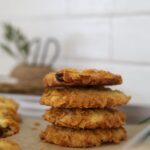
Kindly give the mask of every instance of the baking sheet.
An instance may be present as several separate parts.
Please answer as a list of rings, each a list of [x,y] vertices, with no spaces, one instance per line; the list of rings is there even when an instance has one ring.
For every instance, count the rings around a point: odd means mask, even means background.
[[[46,122],[41,118],[23,117],[23,121],[21,125],[21,129],[19,133],[13,136],[8,138],[9,139],[15,142],[20,146],[22,150],[66,150],[66,148],[55,145],[47,143],[44,143],[44,142],[40,140],[40,135],[41,131],[45,129],[48,123]],[[87,148],[85,149],[92,150],[98,150],[99,148],[102,150],[113,150],[111,149],[119,150],[123,148],[130,139],[134,137],[137,133],[143,130],[147,125],[148,124],[142,124],[140,125],[127,125],[126,127],[128,134],[128,138],[126,141],[122,142],[119,144],[104,144],[99,147],[89,148]],[[76,148],[67,148],[69,150],[73,150]],[[83,150],[86,148],[79,148],[78,149],[78,150],[82,149]]]

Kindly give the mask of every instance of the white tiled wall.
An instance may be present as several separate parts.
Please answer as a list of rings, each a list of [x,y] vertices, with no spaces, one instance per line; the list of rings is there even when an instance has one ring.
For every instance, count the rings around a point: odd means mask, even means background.
[[[60,67],[101,68],[120,73],[123,75],[125,83],[122,88],[133,95],[134,99],[133,101],[141,103],[144,101],[150,103],[149,99],[150,95],[148,86],[150,73],[150,0],[0,0],[0,25],[4,22],[10,22],[19,27],[26,33],[29,38],[40,37],[44,43],[46,37],[54,37],[59,41],[61,49],[61,55],[59,60],[55,65],[55,67],[60,68]],[[17,62],[9,57],[0,50],[0,74],[8,74],[10,70]],[[0,42],[2,38],[2,28],[0,31]]]
[[[66,14],[67,9],[66,7],[67,5],[66,0],[12,0],[0,0],[0,8],[1,12],[0,16],[4,18],[7,17],[20,17],[24,16],[28,17],[35,16],[57,15],[62,15]]]
[[[135,16],[137,14],[140,14],[138,15],[148,13],[150,12],[150,1],[148,0],[114,0],[114,11],[115,13],[124,14],[132,15],[134,12]]]
[[[68,0],[68,9],[70,14],[73,15],[98,15],[112,13],[113,11],[113,0]]]
[[[114,46],[114,59],[119,60],[124,60],[132,62],[141,62],[150,63],[150,16],[134,16],[130,17],[124,17],[114,18],[113,24],[114,28],[113,32]]]

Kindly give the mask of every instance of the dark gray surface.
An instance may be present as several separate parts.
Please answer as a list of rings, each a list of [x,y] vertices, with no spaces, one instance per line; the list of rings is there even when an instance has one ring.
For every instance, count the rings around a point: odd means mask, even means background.
[[[150,107],[148,106],[142,106],[130,105],[126,105],[128,106],[124,106],[118,109],[126,113],[127,117],[127,124],[136,124],[141,122],[145,120],[150,117]],[[150,122],[150,119],[149,120]]]

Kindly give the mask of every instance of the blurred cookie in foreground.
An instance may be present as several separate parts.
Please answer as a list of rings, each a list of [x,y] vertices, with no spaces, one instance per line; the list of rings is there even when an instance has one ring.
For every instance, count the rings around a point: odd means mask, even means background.
[[[97,108],[114,107],[123,105],[127,104],[131,97],[126,95],[122,92],[117,90],[112,90],[108,88],[92,87],[94,88],[81,88],[77,87],[79,88],[54,88],[45,90],[45,91],[40,101],[41,104],[50,106],[54,107],[67,108]]]
[[[6,118],[10,118],[17,122],[21,122],[21,119],[18,113],[16,113],[18,112],[11,109],[4,108],[0,108],[0,114],[2,119],[2,116]]]
[[[120,84],[122,83],[122,79],[120,75],[117,75],[103,70],[89,69],[81,70],[77,69],[73,69],[69,68],[71,69],[63,69],[57,72],[53,72],[46,75],[44,79],[44,81],[45,85],[50,87],[67,86],[79,86],[96,85],[101,85],[99,86],[106,85],[115,85]]]
[[[19,118],[16,113],[12,112],[10,111],[12,110],[7,109],[3,110],[5,109],[1,110],[0,111],[0,137],[5,137],[13,135],[19,132],[20,127],[19,123],[20,124],[19,120],[20,122]]]
[[[19,106],[15,101],[9,98],[4,97],[0,97],[0,137],[5,137],[13,135],[19,132],[20,126],[20,120],[21,122],[19,115],[17,111]]]
[[[17,144],[14,142],[8,140],[2,139],[0,139],[0,150],[21,150],[21,149],[18,144]]]
[[[52,108],[48,110],[47,110],[45,114],[44,115],[44,119],[56,125],[65,127],[81,129],[90,129],[101,128],[105,129],[110,128],[118,128],[124,125],[126,120],[126,117],[124,113],[113,109],[66,109]]]
[[[49,125],[46,130],[42,133],[41,138],[46,142],[57,144],[62,146],[71,147],[87,147],[98,146],[103,143],[119,143],[123,140],[126,139],[126,132],[124,128],[108,129],[103,129],[85,130],[81,130],[83,129],[76,130],[68,128],[58,127],[57,126]]]
[[[0,96],[0,108],[5,108],[12,109],[16,111],[18,110],[19,106],[19,105],[16,101],[15,103],[15,99],[14,101],[13,99],[2,96]]]

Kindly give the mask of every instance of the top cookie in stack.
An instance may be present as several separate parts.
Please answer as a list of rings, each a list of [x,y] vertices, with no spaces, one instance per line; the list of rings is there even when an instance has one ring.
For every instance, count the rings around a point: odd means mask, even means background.
[[[51,87],[76,86],[97,86],[114,85],[120,84],[122,83],[122,79],[120,75],[116,75],[106,71],[93,69],[82,70],[72,69],[63,69],[57,72],[47,74],[45,78],[44,77],[44,82],[46,86]]]
[[[110,142],[118,143],[122,140],[126,138],[126,131],[122,126],[124,125],[126,118],[124,113],[114,109],[111,107],[114,107],[126,104],[129,101],[130,97],[125,95],[123,92],[116,90],[112,90],[103,86],[110,85],[116,85],[122,83],[122,79],[120,75],[116,75],[102,70],[87,69],[89,70],[65,69],[56,72],[50,73],[44,77],[44,82],[46,89],[40,101],[41,104],[51,106],[53,107],[45,112],[44,119],[54,124],[49,126],[42,134],[42,139],[48,142],[64,146],[75,147],[87,147],[96,146],[101,143]]]

